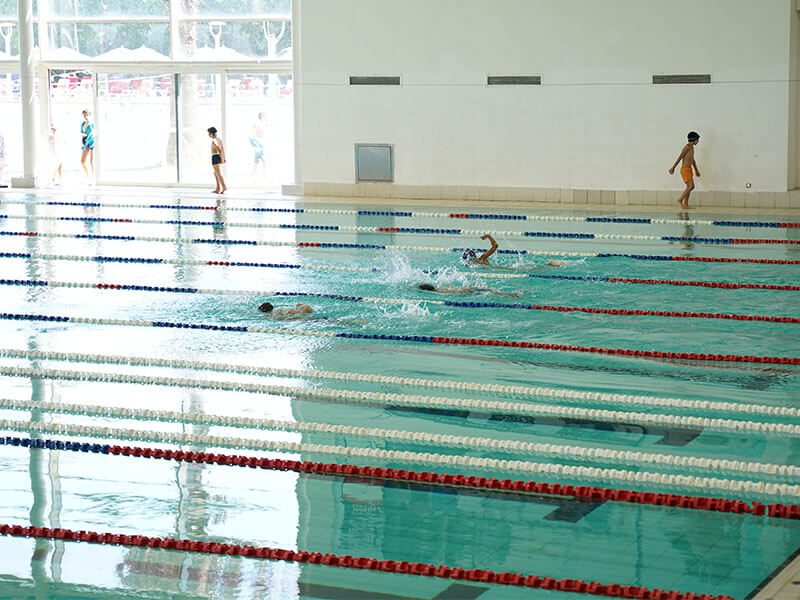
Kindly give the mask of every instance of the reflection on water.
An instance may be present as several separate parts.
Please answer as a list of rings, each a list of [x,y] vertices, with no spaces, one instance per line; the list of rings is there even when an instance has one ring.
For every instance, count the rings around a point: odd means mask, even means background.
[[[58,214],[213,221],[205,226],[73,222],[57,224],[56,232],[175,237],[173,244],[51,238],[0,238],[2,251],[226,261],[277,262],[381,269],[369,273],[275,269],[0,259],[4,278],[184,286],[264,291],[250,295],[157,294],[39,287],[3,287],[2,311],[262,326],[323,333],[350,331],[389,334],[528,340],[609,347],[799,356],[795,326],[771,323],[619,317],[481,307],[466,309],[429,301],[465,298],[425,294],[416,286],[491,286],[522,304],[797,315],[800,306],[789,292],[614,285],[595,282],[481,277],[486,274],[517,275],[541,271],[586,277],[603,276],[722,281],[795,283],[800,268],[582,258],[557,268],[546,266],[547,256],[500,255],[496,269],[467,269],[458,263],[458,253],[325,251],[303,248],[191,244],[191,239],[266,239],[454,246],[471,242],[418,236],[321,234],[313,231],[253,230],[225,226],[241,200],[219,201],[213,213],[7,205],[3,210],[25,216],[24,227],[31,232],[46,227],[37,217]],[[480,492],[209,465],[1,447],[0,522],[240,543],[694,591],[745,596],[800,545],[798,523],[678,509]],[[796,367],[666,362],[501,348],[449,347],[327,337],[210,332],[0,321],[1,347],[131,355],[487,383],[516,384],[794,407],[800,384]],[[796,465],[800,459],[800,439],[570,419],[518,418],[472,411],[409,411],[390,406],[302,400],[291,395],[251,394],[181,388],[3,378],[3,395],[11,398],[272,419],[653,452]],[[31,591],[41,596],[176,598],[336,597],[340,598],[529,597],[526,591],[384,574],[139,548],[105,547],[51,541],[1,539],[0,597]],[[194,424],[90,418],[33,411],[0,414],[5,419],[230,436],[443,454],[466,453],[446,446],[350,435],[231,429]],[[255,382],[292,386],[510,400],[503,394],[433,390],[355,381],[260,377],[186,370],[3,359],[3,364]],[[317,319],[284,323],[266,319],[255,307],[275,291],[397,299],[397,303],[346,302],[329,298],[312,298]],[[503,249],[670,253],[670,246],[515,239],[500,242]],[[781,257],[790,251],[775,247],[719,248],[683,241],[683,249],[697,255]],[[307,223],[437,226],[409,219],[326,215],[302,218]],[[660,234],[688,237],[732,235],[687,223],[652,228]],[[289,223],[296,215],[247,214],[254,222]],[[588,224],[540,223],[542,231],[581,231]],[[284,455],[311,460],[344,460],[325,455]],[[618,409],[587,400],[580,407]],[[99,193],[86,196],[92,201],[116,201]],[[618,226],[591,225],[598,231],[620,231]],[[486,448],[473,455],[506,457]],[[408,468],[376,459],[364,463]],[[702,416],[727,417],[699,409]]]

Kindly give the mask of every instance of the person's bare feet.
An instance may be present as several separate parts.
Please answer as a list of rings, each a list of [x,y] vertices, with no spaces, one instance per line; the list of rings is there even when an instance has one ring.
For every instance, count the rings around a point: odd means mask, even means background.
[[[226,187],[224,188],[220,191],[217,193],[221,194],[224,194],[227,190],[228,188]]]

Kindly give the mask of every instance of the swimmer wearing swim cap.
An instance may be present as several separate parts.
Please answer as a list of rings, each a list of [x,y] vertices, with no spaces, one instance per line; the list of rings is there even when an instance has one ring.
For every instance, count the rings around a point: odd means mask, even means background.
[[[497,251],[498,245],[494,238],[489,234],[484,234],[480,239],[489,241],[491,245],[489,249],[478,256],[474,250],[470,249],[466,249],[462,255],[462,261],[467,264],[477,264],[490,266],[489,258]]]

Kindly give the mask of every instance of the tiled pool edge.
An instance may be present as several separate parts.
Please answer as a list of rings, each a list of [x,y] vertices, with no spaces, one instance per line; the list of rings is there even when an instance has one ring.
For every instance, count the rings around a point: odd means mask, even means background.
[[[795,600],[798,596],[800,589],[800,549],[798,549],[793,556],[788,559],[787,563],[781,566],[765,581],[765,585],[747,597],[747,600]]]
[[[539,188],[483,186],[434,186],[364,183],[347,184],[318,182],[303,183],[303,194],[308,197],[319,196],[344,197],[366,197],[382,199],[457,200],[493,202],[500,201],[532,202],[553,204],[563,207],[580,207],[590,204],[610,207],[645,206],[674,206],[681,190],[598,190],[563,188]],[[692,205],[722,208],[789,208],[800,209],[800,191],[778,192],[736,192],[699,190],[692,194]]]

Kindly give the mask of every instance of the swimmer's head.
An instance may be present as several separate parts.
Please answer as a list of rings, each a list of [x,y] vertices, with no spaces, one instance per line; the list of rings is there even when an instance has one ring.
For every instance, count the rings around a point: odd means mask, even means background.
[[[477,256],[474,250],[470,249],[466,249],[463,253],[461,259],[462,257],[462,261],[467,262],[471,262],[476,260]]]
[[[271,303],[267,302],[265,302],[258,307],[259,311],[266,313],[269,313],[273,311],[274,307]]]
[[[209,127],[207,130],[209,137],[215,138],[218,131],[215,127],[211,126],[213,127]]]
[[[432,292],[436,290],[435,286],[431,284],[427,283],[417,285],[418,289],[426,291],[430,291]]]
[[[699,142],[700,136],[697,132],[693,131],[690,131],[687,136],[688,143],[689,142]]]

